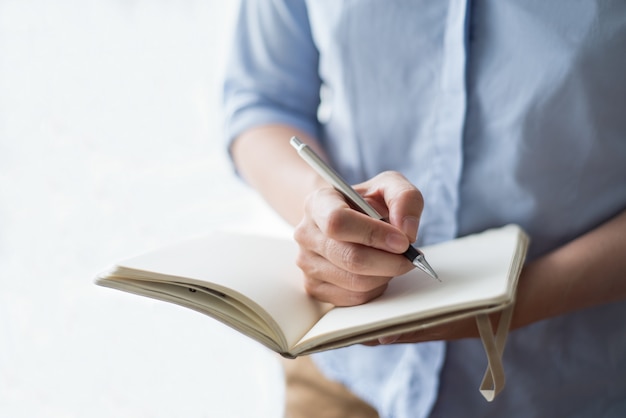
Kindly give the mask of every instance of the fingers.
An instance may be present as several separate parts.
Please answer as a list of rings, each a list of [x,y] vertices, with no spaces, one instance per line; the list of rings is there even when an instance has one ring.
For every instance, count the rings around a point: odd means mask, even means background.
[[[303,222],[295,229],[294,237],[301,247],[296,263],[305,274],[305,289],[312,296],[320,300],[339,306],[350,306],[364,303],[379,296],[383,293],[392,277],[405,273],[411,269],[412,265],[404,256],[364,245],[334,239],[325,234],[311,222]],[[351,237],[351,232],[346,234]]]
[[[390,172],[382,174],[358,186],[369,202],[382,213],[395,221],[388,223],[374,219],[351,208],[340,193],[331,188],[320,189],[310,195],[305,204],[304,217],[295,230],[294,237],[300,247],[297,263],[304,273],[306,291],[315,298],[341,306],[346,306],[362,304],[382,294],[392,277],[403,274],[414,267],[402,254],[416,237],[418,220],[423,206],[422,197],[418,190],[399,174]]]
[[[338,241],[353,243],[375,248],[394,253],[403,253],[411,242],[402,231],[390,224],[372,218],[351,208],[339,193],[333,189],[328,188],[320,190],[310,196],[305,205],[305,216],[309,216],[311,221],[326,237]],[[318,244],[313,241],[309,244]]]
[[[365,198],[378,208],[384,208],[387,217],[390,223],[405,233],[410,242],[415,242],[417,235],[419,221],[424,205],[423,197],[420,191],[403,176],[399,172],[388,171],[380,174],[364,183],[355,186],[355,190],[362,194]]]
[[[410,243],[404,234],[392,225],[369,217],[350,208],[339,193],[330,188],[320,190],[310,196],[305,206],[305,217],[295,230],[294,237],[302,249],[321,256],[342,270],[359,275],[390,277],[405,273],[411,266],[407,259],[398,255],[405,252]]]
[[[295,230],[294,237],[300,246],[301,250],[298,261],[300,268],[306,271],[316,271],[317,275],[322,275],[321,271],[317,272],[315,267],[320,261],[314,256],[319,256],[344,272],[367,276],[395,276],[405,273],[411,266],[407,259],[400,255],[409,245],[406,237],[389,238],[389,234],[393,237],[399,234],[395,231],[390,233],[385,232],[390,227],[382,222],[366,218],[360,222],[354,221],[355,229],[344,227],[337,231],[332,227],[325,226],[320,229],[315,222],[301,223]],[[345,212],[352,212],[352,217],[358,217],[362,215],[350,210]],[[389,243],[394,239],[399,239],[399,243]],[[383,226],[369,224],[378,222]],[[340,277],[333,280],[340,283]],[[324,274],[330,273],[326,267]],[[364,225],[360,229],[357,225]]]
[[[305,272],[304,287],[308,294],[320,300],[331,303],[337,306],[350,306],[362,304],[381,295],[386,288],[388,283],[392,276],[378,276],[352,273],[337,266],[322,256],[306,250],[301,250],[296,264]]]
[[[423,329],[402,334],[386,336],[364,343],[364,345],[373,346],[378,345],[395,344],[414,343],[432,341],[449,341],[468,338],[478,338],[479,334],[475,319],[471,317]],[[492,322],[496,322],[492,317]]]

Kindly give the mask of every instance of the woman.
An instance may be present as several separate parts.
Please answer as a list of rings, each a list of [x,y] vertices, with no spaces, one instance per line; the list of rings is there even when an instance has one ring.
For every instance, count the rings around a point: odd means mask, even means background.
[[[350,397],[348,410],[388,417],[454,416],[614,416],[626,414],[626,333],[621,320],[626,317],[626,93],[626,2],[588,1],[584,2],[501,0],[436,2],[403,0],[384,1],[244,0],[241,5],[232,58],[225,82],[228,146],[238,171],[295,229],[294,236],[301,248],[298,264],[305,274],[304,288],[314,297],[338,305],[362,304],[380,295],[391,278],[412,268],[400,254],[412,242],[430,244],[509,223],[520,224],[531,237],[529,259],[520,279],[512,329],[504,356],[509,385],[494,402],[487,404],[476,391],[486,363],[473,321],[462,321],[442,328],[385,339],[376,347],[356,346],[313,356],[312,373],[322,373],[324,389],[287,408],[291,416],[334,416],[320,412],[321,403]],[[391,221],[389,226],[360,215],[306,165],[289,146],[289,138],[294,134],[315,148]],[[337,410],[338,417],[352,412]]]

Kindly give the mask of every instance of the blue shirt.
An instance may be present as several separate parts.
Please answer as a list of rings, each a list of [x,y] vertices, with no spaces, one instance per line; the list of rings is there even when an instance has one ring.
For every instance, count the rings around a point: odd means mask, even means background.
[[[354,184],[385,170],[399,170],[423,191],[425,203],[417,245],[429,244],[508,223],[520,224],[532,238],[529,258],[537,257],[570,241],[626,209],[626,1],[451,0],[447,1],[389,0],[243,0],[232,58],[224,85],[228,140],[254,126],[269,123],[288,123],[319,139],[337,169]],[[490,404],[477,391],[486,364],[485,355],[479,340],[376,347],[357,346],[315,355],[316,364],[329,376],[340,381],[377,408],[382,417],[463,416],[626,416],[626,304],[622,301],[543,321],[511,333],[504,356],[508,387]]]

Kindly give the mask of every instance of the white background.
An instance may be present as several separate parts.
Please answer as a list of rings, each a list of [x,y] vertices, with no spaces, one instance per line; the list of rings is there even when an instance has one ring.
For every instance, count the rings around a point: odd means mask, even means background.
[[[217,322],[183,308],[95,286],[92,278],[115,261],[142,251],[227,225],[273,225],[274,220],[255,195],[233,176],[222,148],[219,81],[237,2],[229,0],[0,0],[0,417],[280,417],[283,393],[281,373],[276,355]]]

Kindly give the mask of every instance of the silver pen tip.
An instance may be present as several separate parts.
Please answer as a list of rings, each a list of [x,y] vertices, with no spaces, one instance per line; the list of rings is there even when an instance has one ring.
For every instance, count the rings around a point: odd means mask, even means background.
[[[433,278],[441,282],[437,274],[428,263],[423,255],[420,256],[415,258],[413,262],[414,265],[420,269]]]

